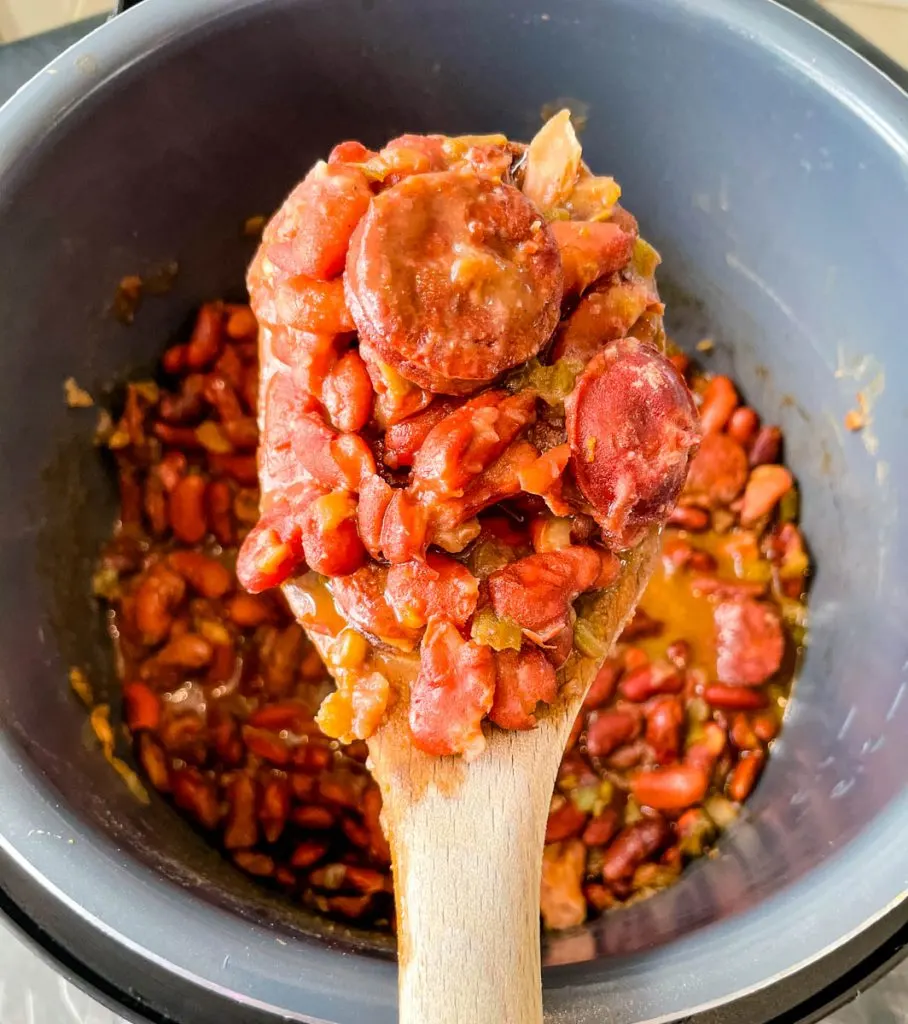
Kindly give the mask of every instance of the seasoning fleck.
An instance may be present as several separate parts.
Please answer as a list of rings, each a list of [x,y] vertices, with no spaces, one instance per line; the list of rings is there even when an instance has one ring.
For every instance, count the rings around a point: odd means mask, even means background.
[[[94,406],[94,401],[91,395],[83,388],[79,386],[73,377],[68,377],[64,382],[64,390],[66,403],[69,408],[88,408]]]
[[[248,237],[257,237],[261,234],[267,219],[264,215],[256,215],[248,218],[244,221],[243,228],[243,234]]]
[[[137,275],[127,275],[121,279],[117,287],[112,306],[113,313],[117,320],[126,325],[133,323],[137,309],[141,301],[143,288],[142,278]]]
[[[85,673],[79,667],[71,667],[69,671],[69,677],[70,687],[86,707],[91,708],[94,702],[94,697],[91,685]]]

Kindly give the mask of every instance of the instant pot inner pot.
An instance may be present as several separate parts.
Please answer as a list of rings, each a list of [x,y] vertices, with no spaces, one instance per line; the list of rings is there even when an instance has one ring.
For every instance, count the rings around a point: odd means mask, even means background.
[[[75,873],[86,845],[135,875],[136,885],[172,888],[174,913],[201,921],[216,906],[223,952],[242,948],[247,921],[270,926],[292,946],[325,929],[234,872],[159,800],[141,807],[86,737],[86,714],[66,685],[69,666],[83,666],[100,694],[117,694],[99,613],[88,597],[93,558],[116,510],[111,477],[92,441],[96,413],[64,406],[63,380],[70,375],[96,395],[153,362],[199,302],[239,291],[253,243],[241,234],[246,217],[271,211],[312,162],[342,138],[374,144],[401,131],[533,135],[545,104],[570,96],[589,116],[581,139],[589,164],[623,183],[626,203],[664,256],[663,282],[675,334],[688,345],[708,333],[717,343],[707,365],[731,374],[766,420],[782,424],[803,497],[803,523],[815,564],[809,646],[782,737],[742,821],[673,888],[570,935],[546,939],[548,963],[575,964],[607,956],[594,977],[632,976],[638,964],[683,964],[692,931],[719,935],[723,920],[760,908],[799,907],[788,935],[752,934],[743,966],[728,958],[729,985],[803,928],[873,907],[886,873],[856,855],[884,834],[908,772],[904,743],[908,721],[902,667],[906,657],[905,528],[898,516],[908,479],[903,299],[908,270],[904,142],[889,127],[895,90],[842,48],[804,61],[806,25],[763,4],[745,33],[728,28],[726,4],[582,0],[538,8],[521,3],[320,0],[310,3],[199,3],[193,26],[162,33],[149,53],[120,73],[104,48],[90,48],[32,90],[36,102],[65,75],[74,89],[64,116],[29,129],[0,191],[0,575],[4,581],[0,622],[0,754],[30,802],[58,804],[74,829],[74,844],[28,832],[28,819],[2,837],[43,872],[66,858]],[[108,314],[118,280],[173,259],[181,265],[173,292],[144,301],[131,327]],[[124,53],[167,5],[152,4],[105,30]],[[843,856],[853,858],[853,888],[818,899],[814,883]],[[841,421],[860,390],[868,397],[872,422],[861,435],[844,432]],[[857,80],[876,105],[874,119],[829,82]],[[368,949],[369,941],[332,932],[330,940]],[[837,936],[832,928],[812,940],[817,950]]]

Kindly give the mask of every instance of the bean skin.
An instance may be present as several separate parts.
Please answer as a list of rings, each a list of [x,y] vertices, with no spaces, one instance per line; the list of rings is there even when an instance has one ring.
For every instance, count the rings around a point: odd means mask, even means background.
[[[768,698],[763,691],[747,686],[737,686],[714,684],[705,688],[703,693],[704,699],[714,707],[726,710],[759,710],[768,706]]]
[[[135,595],[135,609],[136,625],[148,644],[160,643],[167,635],[173,622],[173,615],[185,595],[185,584],[182,577],[161,565],[152,568],[140,582]]]
[[[205,498],[206,482],[200,475],[190,475],[181,480],[169,496],[169,516],[174,535],[182,542],[191,545],[195,544],[203,539],[207,531],[207,519],[205,513]]]
[[[728,422],[738,403],[738,397],[734,385],[728,377],[717,375],[710,381],[705,390],[700,411],[701,424],[704,434],[716,433],[722,430]]]
[[[640,722],[638,717],[626,711],[609,711],[597,713],[591,717],[587,737],[587,750],[593,757],[607,757],[619,747],[636,738],[640,731]]]
[[[229,571],[220,563],[214,559],[193,551],[175,551],[168,558],[168,564],[176,571],[196,590],[204,597],[215,599],[223,597],[232,586],[233,580]]]
[[[757,432],[749,452],[749,464],[753,467],[777,462],[781,453],[782,437],[781,430],[775,426],[764,426]]]
[[[630,878],[639,864],[667,844],[671,834],[668,823],[660,817],[644,819],[623,829],[607,849],[604,857],[602,871],[603,879],[608,883],[615,883]]]
[[[746,446],[753,440],[759,428],[759,416],[753,409],[747,406],[741,406],[734,411],[729,420],[727,428],[728,434],[742,445]]]
[[[154,659],[157,666],[185,669],[196,669],[201,668],[209,664],[213,655],[213,648],[211,643],[199,634],[186,633],[171,639],[159,652]]]
[[[658,810],[669,811],[681,810],[699,803],[705,798],[709,782],[709,778],[706,772],[697,766],[679,764],[673,766],[640,772],[630,778],[631,791],[638,802]]]
[[[765,754],[761,751],[753,751],[741,758],[731,774],[727,786],[727,791],[729,798],[737,802],[742,802],[747,799],[754,787],[762,771],[765,761]]]
[[[559,808],[549,813],[546,829],[545,839],[546,843],[557,842],[580,834],[583,830],[588,818],[587,814],[579,810],[570,800],[562,798],[563,802]]]
[[[207,486],[205,497],[206,515],[212,532],[220,545],[228,547],[236,543],[237,537],[231,513],[232,512],[233,498],[229,485],[224,480],[213,480]]]

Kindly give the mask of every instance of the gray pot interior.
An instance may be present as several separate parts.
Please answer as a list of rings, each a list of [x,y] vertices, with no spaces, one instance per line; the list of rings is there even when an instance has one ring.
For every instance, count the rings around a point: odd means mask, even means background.
[[[147,963],[136,987],[164,1005],[180,990],[183,1010],[205,992],[225,1015],[245,1002],[244,1019],[394,1020],[394,972],[387,953],[290,911],[229,868],[162,804],[138,806],[86,737],[85,716],[65,682],[69,665],[81,665],[102,693],[112,671],[97,611],[87,596],[92,562],[115,508],[108,469],[91,444],[94,414],[64,408],[62,382],[68,375],[99,395],[153,362],[197,302],[238,291],[252,244],[240,232],[245,217],[270,211],[314,159],[343,137],[374,144],[404,130],[533,135],[543,105],[565,96],[589,105],[584,150],[593,168],[616,175],[646,234],[663,252],[671,321],[683,342],[709,334],[718,343],[710,364],[733,375],[757,410],[786,429],[788,459],[802,483],[804,526],[816,561],[809,649],[783,736],[742,823],[673,890],[546,944],[548,1004],[558,1021],[598,1021],[606,1001],[615,1022],[673,1017],[761,986],[842,942],[901,899],[906,863],[897,843],[905,822],[908,633],[906,527],[900,516],[908,480],[903,304],[908,274],[908,100],[853,53],[772,3],[717,0],[570,0],[562,3],[388,0],[147,1],[64,56],[0,114],[0,578],[0,753],[2,885],[54,894],[44,925],[63,936],[73,919],[86,929],[85,957]],[[122,327],[107,312],[119,278],[176,258],[181,267],[174,292],[145,302],[132,327]],[[859,388],[872,397],[872,426],[857,436],[841,426]]]

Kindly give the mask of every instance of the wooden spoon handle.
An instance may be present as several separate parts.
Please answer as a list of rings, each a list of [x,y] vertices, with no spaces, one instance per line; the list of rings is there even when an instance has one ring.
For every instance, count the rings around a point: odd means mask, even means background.
[[[539,918],[541,862],[547,814],[562,743],[553,735],[562,725],[551,720],[530,733],[496,734],[494,748],[467,766],[448,759],[428,759],[413,750],[410,765],[397,765],[392,780],[380,775],[385,794],[386,826],[391,838],[398,916],[400,1024],[542,1024]],[[410,799],[401,799],[400,784],[405,777]],[[451,787],[451,770],[459,775]]]

